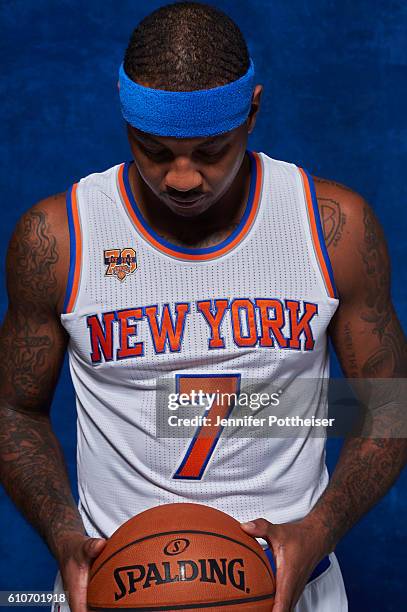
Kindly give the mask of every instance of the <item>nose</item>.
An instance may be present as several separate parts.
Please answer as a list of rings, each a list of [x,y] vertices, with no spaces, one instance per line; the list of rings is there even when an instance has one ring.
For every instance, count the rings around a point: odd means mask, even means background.
[[[200,188],[202,184],[202,176],[188,158],[177,158],[167,172],[165,180],[166,186],[178,191],[185,192]]]

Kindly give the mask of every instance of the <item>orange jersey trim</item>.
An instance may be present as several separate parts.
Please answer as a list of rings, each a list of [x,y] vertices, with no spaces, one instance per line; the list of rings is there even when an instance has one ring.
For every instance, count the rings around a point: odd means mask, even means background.
[[[323,236],[318,207],[315,194],[310,190],[313,188],[310,176],[301,168],[299,168],[303,184],[312,238],[315,251],[321,272],[324,280],[328,295],[333,298],[338,298],[334,281],[332,268],[330,263]]]
[[[67,205],[70,236],[70,268],[68,280],[68,284],[64,312],[69,314],[73,310],[78,293],[81,270],[82,246],[82,241],[77,196],[77,182],[72,187],[67,198]]]
[[[203,249],[182,248],[172,244],[161,238],[147,225],[132,194],[126,173],[129,165],[123,164],[118,169],[118,181],[120,193],[128,214],[139,232],[150,244],[163,253],[177,259],[191,261],[210,261],[228,253],[232,250],[245,238],[252,226],[259,208],[263,174],[261,159],[258,154],[249,152],[251,163],[251,183],[248,201],[244,215],[238,227],[229,237],[218,245]]]

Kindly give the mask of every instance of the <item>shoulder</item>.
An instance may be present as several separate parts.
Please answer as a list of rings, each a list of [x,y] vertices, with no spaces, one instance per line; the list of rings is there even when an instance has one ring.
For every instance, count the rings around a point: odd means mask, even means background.
[[[66,199],[66,192],[61,192],[41,200],[24,212],[18,221],[15,228],[14,235],[24,236],[31,239],[35,237],[36,233],[35,229],[43,231],[47,229],[48,231],[58,235],[62,239],[67,226]]]
[[[339,245],[344,234],[348,234],[350,230],[355,231],[363,217],[365,207],[369,206],[363,197],[355,191],[348,187],[334,181],[313,176],[313,178],[318,205],[326,243],[326,247],[335,247]]]
[[[347,186],[328,179],[313,177],[325,242],[331,262],[338,291],[340,297],[345,298],[359,286],[374,266],[376,272],[379,267],[387,269],[389,265],[387,249],[384,234],[379,222],[373,210],[364,197]]]
[[[8,285],[10,300],[16,292],[17,299],[21,300],[21,294],[29,289],[38,294],[38,299],[49,300],[50,304],[58,309],[62,302],[67,279],[69,260],[69,232],[66,208],[66,193],[62,192],[48,197],[40,201],[23,213],[17,223],[10,241],[6,262]]]

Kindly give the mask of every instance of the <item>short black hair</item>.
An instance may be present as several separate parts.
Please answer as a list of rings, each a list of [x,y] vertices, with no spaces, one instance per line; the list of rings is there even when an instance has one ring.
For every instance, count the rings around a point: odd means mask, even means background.
[[[241,31],[231,18],[215,7],[197,2],[177,2],[157,9],[141,21],[132,34],[124,58],[124,68],[126,73],[132,80],[150,87],[172,91],[190,91],[215,87],[227,84],[243,76],[248,70],[250,61],[248,49]]]

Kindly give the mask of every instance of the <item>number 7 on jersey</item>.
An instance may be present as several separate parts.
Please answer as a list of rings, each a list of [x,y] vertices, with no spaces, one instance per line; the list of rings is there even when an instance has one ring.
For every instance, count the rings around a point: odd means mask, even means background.
[[[193,391],[197,393],[202,392],[211,396],[214,400],[209,410],[205,410],[206,423],[198,427],[182,461],[173,476],[174,479],[201,480],[210,459],[214,452],[223,429],[221,424],[216,424],[219,419],[227,418],[233,409],[235,401],[240,391],[240,374],[193,374],[189,375],[176,375],[176,390],[178,394],[186,394],[190,396]]]

